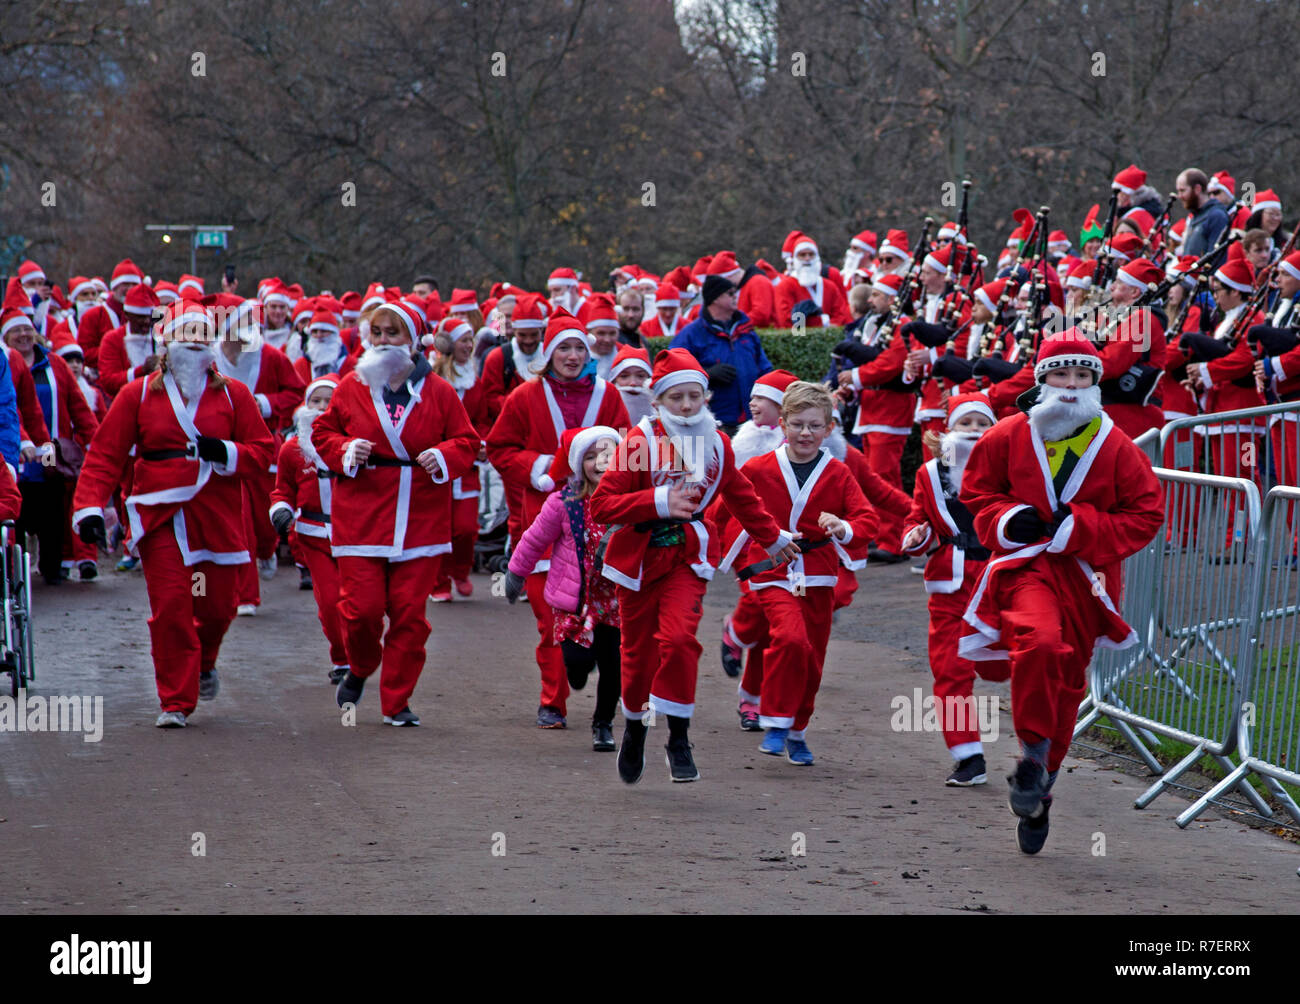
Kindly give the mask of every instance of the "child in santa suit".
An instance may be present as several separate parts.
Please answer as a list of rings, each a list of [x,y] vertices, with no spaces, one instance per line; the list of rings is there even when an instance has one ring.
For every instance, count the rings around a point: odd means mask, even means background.
[[[370,316],[369,345],[350,374],[341,380],[327,410],[314,423],[310,440],[321,460],[336,474],[331,491],[331,542],[339,573],[339,610],[350,669],[339,683],[335,700],[340,707],[359,702],[366,680],[381,668],[380,697],[384,722],[398,727],[420,725],[408,703],[426,660],[425,644],[431,629],[424,610],[441,555],[451,552],[451,499],[449,482],[469,472],[481,442],[453,388],[434,374],[420,349],[425,320],[415,305],[396,300],[377,307]]]
[[[71,479],[65,487],[65,508],[67,519],[67,531],[64,536],[63,567],[68,575],[73,565],[77,566],[82,581],[94,580],[98,575],[96,545],[84,541],[75,533],[70,530],[76,479]],[[65,361],[95,418],[101,423],[108,413],[104,394],[84,378],[84,357],[81,347],[73,341],[59,348],[56,353]]]
[[[467,598],[474,592],[469,577],[473,564],[475,543],[477,539],[480,484],[478,463],[486,462],[486,449],[481,439],[475,467],[452,482],[452,552],[442,559],[431,595],[434,602],[451,602],[453,584],[457,595]],[[432,363],[433,371],[453,387],[480,436],[486,436],[490,428],[482,382],[478,381],[472,357],[476,330],[458,313],[451,313],[441,322],[439,333],[431,339],[438,353]]]
[[[1078,706],[1087,688],[1086,670],[1095,645],[1122,649],[1138,641],[1135,631],[1120,617],[1121,562],[1147,545],[1163,523],[1163,495],[1146,456],[1102,411],[1100,391],[1101,360],[1091,342],[1074,328],[1043,341],[1033,372],[1038,383],[1027,413],[1002,420],[976,443],[964,472],[959,500],[973,513],[980,542],[993,553],[967,606],[958,654],[973,661],[1010,660],[1012,716],[1023,754],[1009,780],[1011,809],[1020,819],[1016,834],[1023,852],[1038,853],[1046,839],[1051,788],[1071,742]]]
[[[743,471],[770,513],[799,541],[801,554],[787,568],[776,567],[764,557],[766,549],[742,532],[730,547],[721,567],[738,566],[738,577],[748,580],[763,612],[769,638],[764,657],[760,702],[760,725],[768,731],[759,750],[770,755],[785,755],[793,765],[810,765],[815,761],[805,738],[820,683],[831,626],[839,562],[856,569],[865,565],[866,549],[876,529],[878,519],[846,465],[832,457],[823,444],[834,426],[832,394],[821,385],[795,381],[785,389],[779,422],[787,440],[786,445],[749,461]],[[856,541],[855,554],[846,549]]]
[[[198,700],[215,698],[219,684],[215,664],[223,637],[236,612],[236,569],[251,561],[242,526],[242,483],[269,465],[273,443],[250,390],[215,373],[215,328],[205,308],[197,302],[178,300],[155,328],[165,346],[160,371],[131,381],[118,393],[85,458],[75,496],[74,525],[84,541],[106,543],[103,507],[130,466],[133,490],[124,503],[141,560],[152,613],[149,623],[158,693],[162,710],[156,723],[159,727],[184,727]]]
[[[539,359],[532,365],[539,379],[529,380],[510,392],[487,438],[487,457],[501,476],[511,508],[511,540],[517,540],[536,517],[553,487],[547,475],[566,429],[601,425],[621,430],[628,427],[627,412],[617,391],[596,375],[588,335],[578,319],[562,309],[550,316]],[[527,596],[537,621],[540,639],[535,651],[542,683],[536,722],[538,728],[565,728],[568,689],[562,655],[554,640],[553,612],[544,595],[549,554],[544,553],[527,579]]]
[[[506,580],[506,598],[513,604],[524,589],[525,579],[544,551],[552,551],[551,567],[546,574],[545,598],[554,610],[554,638],[562,651],[569,687],[581,691],[592,669],[599,666],[599,679],[592,723],[593,751],[614,751],[613,721],[620,690],[620,638],[616,585],[599,573],[598,549],[607,527],[591,518],[589,508],[590,496],[597,486],[621,437],[615,429],[600,426],[566,430],[548,477],[562,488],[548,496],[537,518],[525,532],[512,554]]]
[[[339,577],[337,563],[331,551],[331,472],[324,466],[311,441],[313,425],[328,407],[339,381],[338,374],[327,374],[308,383],[303,406],[295,413],[295,434],[286,439],[279,451],[275,487],[272,492],[269,518],[277,533],[283,537],[293,534],[295,550],[309,570],[320,622],[329,646],[331,665],[329,681],[338,685],[349,668],[346,646],[339,614]]]
[[[618,390],[627,411],[630,425],[639,423],[642,418],[652,414],[649,385],[652,372],[647,349],[624,345],[619,348],[610,371],[608,378]]]
[[[669,721],[668,762],[672,781],[689,782],[698,779],[687,732],[693,712],[700,645],[696,638],[704,591],[721,555],[720,543],[705,525],[704,512],[717,495],[740,524],[770,556],[785,561],[799,556],[790,534],[781,530],[736,465],[728,439],[720,433],[706,404],[708,376],[687,350],[669,349],[656,356],[651,389],[656,414],[630,431],[591,499],[590,513],[599,522],[618,525],[608,535],[603,574],[619,586],[622,672],[621,702],[626,725],[618,760],[619,775],[627,784],[638,782],[643,772],[648,715],[664,713]]]
[[[929,596],[929,660],[934,679],[934,698],[940,709],[945,741],[956,764],[944,783],[951,786],[971,786],[987,782],[986,766],[972,699],[975,676],[990,680],[1007,680],[1011,667],[1004,661],[971,662],[956,653],[963,615],[990,554],[975,534],[973,517],[959,499],[964,471],[975,442],[996,424],[992,407],[983,393],[953,395],[948,401],[947,433],[941,438],[927,433],[925,441],[933,457],[917,474],[911,510],[905,522],[903,549],[910,555],[930,554],[925,567],[925,589]],[[961,716],[954,713],[960,704]]]

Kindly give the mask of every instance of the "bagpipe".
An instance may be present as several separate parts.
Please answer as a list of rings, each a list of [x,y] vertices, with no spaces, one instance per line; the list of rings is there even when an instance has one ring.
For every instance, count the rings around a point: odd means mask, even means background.
[[[1018,372],[1031,358],[1041,334],[1042,314],[1048,298],[1047,281],[1042,269],[1047,255],[1049,206],[1041,206],[1034,218],[1034,223],[1008,276],[995,307],[994,316],[982,336],[978,355],[972,366],[972,374],[993,383],[1001,382]],[[1006,359],[1002,344],[998,323],[1026,283],[1031,284],[1029,303],[1019,324],[1017,359],[1013,362]],[[1022,223],[1028,220],[1027,212]]]
[[[907,273],[877,338],[877,344],[882,352],[888,349],[897,330],[904,308],[911,305],[919,279],[923,260],[928,250],[929,234],[934,222],[933,217],[925,216],[921,235],[914,249]]]

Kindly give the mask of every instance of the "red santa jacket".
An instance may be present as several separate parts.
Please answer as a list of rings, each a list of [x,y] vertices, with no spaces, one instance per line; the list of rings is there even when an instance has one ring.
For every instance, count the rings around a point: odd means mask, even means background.
[[[331,472],[305,456],[297,435],[287,438],[280,448],[276,468],[276,482],[270,496],[272,502],[268,515],[273,516],[277,509],[287,509],[295,516],[294,529],[299,535],[326,540],[330,540],[331,486]]]
[[[899,317],[889,345],[874,360],[855,369],[852,374],[853,387],[860,392],[857,419],[853,430],[855,434],[871,433],[910,434],[916,406],[916,395],[914,391],[898,389],[909,349],[909,340],[898,331],[907,321],[907,317]],[[872,326],[865,344],[874,346],[880,341],[879,324]]]
[[[968,558],[967,550],[956,542],[961,530],[943,492],[938,459],[932,459],[917,472],[911,509],[904,521],[903,538],[907,537],[914,528],[921,527],[925,532],[920,541],[911,548],[905,548],[906,554],[922,555],[932,548],[936,548],[927,561],[924,571],[925,590],[929,593],[957,593],[964,584],[978,581],[986,561]]]
[[[829,538],[831,542],[801,555],[797,560],[751,577],[748,584],[755,590],[774,586],[792,591],[802,587],[835,586],[840,562],[852,571],[865,566],[867,549],[877,527],[877,517],[847,466],[825,450],[801,488],[798,484],[784,446],[748,461],[742,470],[770,515],[787,531],[813,542]],[[720,568],[744,567],[767,558],[767,551],[742,528],[728,549]],[[848,535],[841,540],[831,536],[817,524],[821,512],[829,512],[841,518],[849,527]],[[725,496],[721,506],[727,507]]]
[[[380,387],[368,388],[354,371],[341,381],[327,409],[314,423],[311,440],[323,463],[336,474],[331,499],[332,550],[335,556],[379,557],[395,562],[447,553],[451,550],[451,481],[470,471],[480,442],[454,389],[431,372],[414,384],[407,383],[411,399],[395,426],[390,418]],[[436,479],[414,463],[425,450],[433,451],[442,470]],[[351,445],[359,438],[373,442],[371,456],[363,465],[356,462]]]
[[[501,413],[505,400],[514,389],[529,381],[534,376],[527,369],[528,361],[516,351],[513,339],[504,345],[493,348],[485,357],[483,370],[480,376],[488,420],[493,423]],[[505,353],[508,349],[511,353],[512,373],[507,381],[506,374]]]
[[[853,320],[842,284],[831,277],[821,277],[820,282],[820,301],[816,287],[810,289],[801,284],[797,278],[788,275],[781,279],[774,290],[776,323],[782,327],[791,327],[793,309],[800,302],[811,299],[820,304],[821,312],[805,318],[805,328],[821,327],[825,324],[846,326]]]
[[[1206,362],[1189,362],[1189,366],[1196,366],[1204,385],[1200,400],[1203,412],[1218,412],[1260,407],[1266,403],[1255,385],[1254,370],[1255,359],[1244,333],[1226,356]],[[1262,418],[1251,422],[1243,422],[1232,425],[1209,425],[1204,428],[1209,435],[1237,431],[1252,431],[1264,422]],[[1214,338],[1226,340],[1245,304],[1226,314],[1214,330]],[[1252,325],[1265,323],[1265,316],[1258,310],[1240,330],[1246,332]]]
[[[1180,382],[1187,377],[1188,358],[1181,348],[1180,337],[1166,343],[1165,374],[1160,383],[1158,390],[1165,420],[1194,416],[1199,413],[1199,406],[1195,395]],[[1184,332],[1200,331],[1200,307],[1191,306],[1183,327]]]
[[[1006,658],[1000,610],[994,598],[994,585],[1030,565],[1051,577],[1059,599],[1059,610],[1094,629],[1097,645],[1122,649],[1136,642],[1138,636],[1119,614],[1122,586],[1121,562],[1147,544],[1163,524],[1163,493],[1145,454],[1103,412],[1098,430],[1058,498],[1043,442],[1024,413],[999,422],[977,441],[964,471],[960,499],[974,515],[977,536],[993,553],[963,615],[968,628],[959,643],[959,655],[981,662]],[[1071,510],[1051,539],[1023,545],[1004,536],[1008,518],[1027,507],[1048,523],[1064,502]]]
[[[591,518],[611,526],[602,575],[635,592],[641,588],[643,562],[650,535],[646,526],[638,530],[637,526],[667,519],[669,487],[688,476],[681,456],[664,435],[661,422],[647,416],[624,439],[590,501]],[[693,571],[703,579],[711,580],[722,552],[719,539],[711,533],[704,516],[716,495],[743,529],[767,550],[788,538],[764,506],[744,473],[737,469],[728,437],[715,431],[714,452],[705,474],[700,501],[686,528],[685,551]]]
[[[871,468],[864,454],[857,448],[847,444],[843,459],[853,474],[868,501],[878,513],[886,513],[903,519],[908,514],[910,507],[910,500],[905,493],[888,482]]]
[[[20,425],[21,446],[25,447],[43,444],[50,441],[50,433],[36,391],[31,371],[22,355],[15,349],[9,348],[10,374],[15,386]]]
[[[740,287],[737,306],[753,323],[756,329],[777,327],[776,307],[774,289],[769,279],[760,272],[752,276]]]
[[[639,331],[644,338],[673,338],[685,325],[687,321],[683,316],[683,312],[678,310],[671,330],[664,328],[657,313],[643,322],[640,326]]]
[[[449,382],[459,397],[479,438],[480,450],[484,444],[484,440],[492,425],[488,417],[486,399],[482,381],[473,377],[473,362],[466,364],[467,374],[463,377],[455,373]],[[476,452],[476,464],[466,473],[452,482],[452,496],[455,500],[479,497],[481,484]]]
[[[98,365],[99,378],[98,384],[110,398],[118,393],[124,385],[143,374],[141,369],[150,352],[147,335],[143,343],[137,338],[127,341],[125,327],[119,327],[105,334],[99,346]]]
[[[293,365],[281,351],[263,343],[251,362],[251,367],[246,369],[231,363],[220,349],[217,354],[217,370],[229,378],[244,381],[252,392],[263,419],[274,434],[291,424],[293,412],[302,402],[306,385],[294,370]],[[241,364],[252,353],[241,353]]]
[[[123,325],[124,321],[122,305],[111,296],[106,303],[97,305],[88,310],[78,325],[76,333],[78,344],[82,347],[86,366],[97,370],[99,349],[103,338],[110,331]]]
[[[131,466],[132,489],[124,504],[135,541],[155,532],[173,532],[186,566],[205,560],[220,564],[241,564],[249,561],[242,518],[243,482],[268,467],[273,443],[250,392],[235,381],[219,387],[212,381],[197,399],[185,403],[171,375],[164,374],[162,388],[151,387],[157,374],[133,380],[116,396],[87,453],[74,495],[74,529],[87,515],[98,515]],[[198,458],[193,451],[200,434],[222,440],[227,448],[227,463],[219,465]],[[151,458],[151,454],[188,450],[191,455]]]
[[[1166,362],[1166,345],[1163,327],[1149,308],[1131,310],[1116,326],[1108,329],[1098,348],[1103,367],[1101,378],[1104,408],[1131,439],[1163,424],[1163,413],[1160,406],[1151,402],[1158,394]],[[1152,367],[1159,371],[1156,384],[1152,385],[1145,401],[1113,400],[1114,395],[1126,396],[1126,382],[1138,378],[1145,367]]]
[[[920,397],[915,414],[916,420],[923,421],[946,418],[945,389],[942,381],[931,374],[931,367],[946,350],[945,346],[928,347],[912,339],[911,349],[928,348],[929,361],[924,368],[921,379]],[[961,330],[954,342],[954,352],[964,357],[970,329],[971,308],[969,300],[964,300],[960,311],[953,322],[954,330]],[[937,323],[947,302],[943,295],[922,294],[919,302],[918,319],[930,323]]]
[[[18,520],[22,504],[22,497],[17,485],[11,468],[7,462],[0,462],[0,520]]]
[[[49,352],[47,357],[49,366],[39,367],[30,375],[34,387],[38,378],[51,387],[51,413],[48,419],[48,425],[54,436],[63,439],[72,439],[84,447],[89,446],[98,427],[99,423],[87,402],[75,377],[62,357]]]
[[[305,387],[312,382],[311,364],[309,359],[305,356],[300,356],[292,362],[293,370]],[[337,371],[340,378],[353,371],[358,354],[348,353]]]

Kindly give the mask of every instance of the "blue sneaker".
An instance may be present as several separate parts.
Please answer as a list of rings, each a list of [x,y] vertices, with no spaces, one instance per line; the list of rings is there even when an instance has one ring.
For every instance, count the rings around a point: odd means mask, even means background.
[[[123,572],[131,571],[136,568],[139,562],[138,558],[128,555],[124,555],[118,562],[115,567],[116,571]]]
[[[760,752],[778,757],[784,753],[789,730],[784,728],[769,728],[759,748]]]
[[[797,765],[812,765],[816,760],[803,739],[786,738],[786,751],[788,762]]]

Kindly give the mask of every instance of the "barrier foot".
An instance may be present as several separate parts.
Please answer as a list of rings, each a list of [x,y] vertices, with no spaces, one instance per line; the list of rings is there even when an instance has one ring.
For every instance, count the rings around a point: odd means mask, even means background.
[[[1078,721],[1075,726],[1072,738],[1077,740],[1081,735],[1095,724],[1100,717],[1100,713],[1096,709],[1091,709],[1084,718]]]
[[[1249,782],[1249,769],[1247,775],[1242,777],[1237,786],[1244,796],[1255,808],[1260,815],[1270,819],[1273,815],[1273,811]],[[1235,769],[1235,765],[1227,757],[1221,756],[1213,757],[1225,771],[1231,772]]]
[[[1205,743],[1200,743],[1191,752],[1167,772],[1135,801],[1134,808],[1139,809],[1144,808],[1163,792],[1168,786],[1201,759],[1205,750]]]
[[[1180,828],[1184,828],[1192,822],[1209,804],[1212,800],[1219,797],[1238,784],[1250,770],[1248,766],[1240,765],[1226,777],[1214,786],[1174,820]]]
[[[1161,764],[1127,724],[1120,720],[1112,717],[1111,720],[1121,734],[1144,762],[1151,774],[1159,774],[1163,769]]]
[[[1283,809],[1300,825],[1300,808],[1281,784],[1274,778],[1266,774],[1261,774],[1262,779],[1277,800],[1282,803]]]

